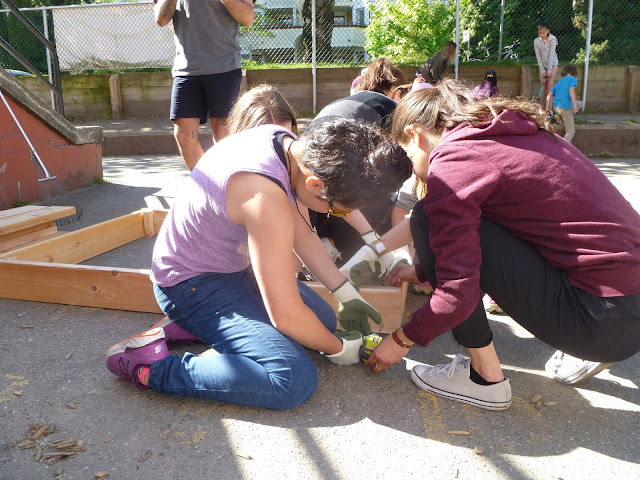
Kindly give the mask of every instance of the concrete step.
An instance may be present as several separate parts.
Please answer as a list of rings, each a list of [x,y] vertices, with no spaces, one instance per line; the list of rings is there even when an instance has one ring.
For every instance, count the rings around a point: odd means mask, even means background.
[[[83,125],[100,125],[104,132],[104,141],[101,152],[105,156],[168,154],[179,154],[173,134],[173,123],[165,118],[129,118],[118,120],[102,120],[77,122]],[[594,114],[594,115],[577,115],[576,133],[572,143],[587,156],[601,156],[640,157],[640,114]],[[205,150],[213,144],[209,122],[199,128],[199,139]],[[299,131],[303,131],[310,119],[299,119]],[[560,135],[564,135],[564,126],[556,125],[556,132]]]

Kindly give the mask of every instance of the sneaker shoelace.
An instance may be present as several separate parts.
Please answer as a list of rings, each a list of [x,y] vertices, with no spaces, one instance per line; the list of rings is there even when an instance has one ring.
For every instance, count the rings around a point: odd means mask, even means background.
[[[459,354],[453,359],[453,361],[449,364],[443,364],[434,366],[432,370],[429,372],[429,376],[435,375],[439,376],[443,374],[451,379],[456,370],[459,364],[465,360],[465,357]]]

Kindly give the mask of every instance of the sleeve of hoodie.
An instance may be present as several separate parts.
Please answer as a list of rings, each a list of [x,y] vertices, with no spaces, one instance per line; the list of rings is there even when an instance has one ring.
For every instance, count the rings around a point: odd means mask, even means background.
[[[428,195],[424,207],[429,220],[430,247],[436,259],[435,263],[437,283],[436,288],[426,304],[414,313],[411,319],[402,329],[410,340],[425,346],[437,336],[451,329],[468,318],[479,301],[481,256],[479,230],[482,203],[496,187],[500,174],[498,169],[471,149],[452,146],[444,148],[440,146],[432,157],[427,182]]]
[[[546,66],[547,72],[551,73],[554,64],[557,64],[556,52],[557,42],[557,38],[551,34],[549,37],[549,47],[550,47],[548,59],[548,63]]]
[[[538,66],[540,70],[545,70],[545,68],[542,61],[541,54],[541,41],[538,36],[534,41],[534,49]]]

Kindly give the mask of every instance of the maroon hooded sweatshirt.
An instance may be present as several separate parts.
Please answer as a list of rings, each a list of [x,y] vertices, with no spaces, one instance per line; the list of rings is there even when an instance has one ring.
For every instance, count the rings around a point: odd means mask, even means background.
[[[492,121],[480,126],[460,125],[443,133],[442,142],[431,152],[424,209],[429,218],[430,246],[436,258],[437,285],[428,302],[413,314],[412,319],[403,329],[409,339],[423,346],[468,318],[479,301],[481,253],[478,230],[481,216],[501,225],[536,248],[553,267],[565,270],[571,285],[601,297],[622,296],[640,292],[640,215],[596,166],[568,142],[551,134],[512,111],[505,111]],[[419,266],[417,272],[420,279],[426,280]]]

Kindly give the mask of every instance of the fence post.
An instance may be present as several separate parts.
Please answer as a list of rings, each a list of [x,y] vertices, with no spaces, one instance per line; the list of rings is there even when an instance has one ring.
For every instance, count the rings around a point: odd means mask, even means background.
[[[314,116],[316,112],[317,102],[317,95],[316,58],[316,50],[317,46],[316,37],[316,0],[311,0],[312,4],[312,10],[311,14],[312,20],[312,108]]]
[[[109,78],[110,99],[111,105],[112,119],[120,119],[122,114],[122,106],[121,87],[120,74],[112,74]]]
[[[532,77],[531,68],[528,66],[521,66],[520,69],[521,72],[520,77],[520,96],[526,99],[530,99],[532,96],[531,87]]]
[[[45,47],[45,48],[49,80],[52,85],[54,81],[52,73],[52,68],[51,57],[49,49]],[[47,9],[43,5],[42,9],[43,21],[43,25],[44,35],[47,40],[49,40],[48,24],[47,13]],[[51,105],[52,109],[55,109],[55,95],[53,91],[50,92],[51,98]]]
[[[583,79],[582,106],[582,111],[585,111],[587,98],[588,72],[589,68],[589,64],[590,48],[592,28],[593,6],[593,0],[589,0],[588,11],[587,31],[586,38],[585,56],[584,71]]]
[[[628,79],[627,102],[627,107],[629,112],[636,112],[640,111],[640,67],[633,65],[628,65]]]

